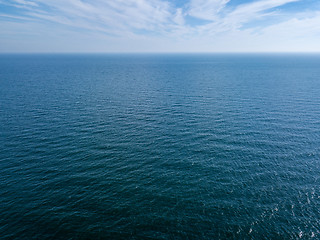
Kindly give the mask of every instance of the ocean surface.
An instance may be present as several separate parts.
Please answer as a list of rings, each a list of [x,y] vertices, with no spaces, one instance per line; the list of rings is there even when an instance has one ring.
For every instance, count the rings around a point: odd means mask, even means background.
[[[0,239],[320,239],[320,55],[224,54],[213,55],[171,54],[123,55],[0,55]]]

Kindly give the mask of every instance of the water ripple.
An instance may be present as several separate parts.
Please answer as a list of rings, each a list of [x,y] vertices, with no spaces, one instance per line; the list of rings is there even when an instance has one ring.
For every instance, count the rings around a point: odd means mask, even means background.
[[[231,239],[318,239],[320,235],[320,180],[319,176],[320,144],[319,57],[293,56],[229,56],[225,55],[209,56],[159,56],[21,56],[17,55],[8,61],[7,56],[0,56],[0,213],[0,232],[3,239]]]

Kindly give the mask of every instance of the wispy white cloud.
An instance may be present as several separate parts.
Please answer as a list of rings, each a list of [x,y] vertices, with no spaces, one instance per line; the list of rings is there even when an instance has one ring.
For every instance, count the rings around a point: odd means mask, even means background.
[[[308,14],[303,17],[300,16],[299,18],[295,17],[286,21],[275,24],[265,27],[262,31],[262,35],[267,35],[276,34],[277,37],[281,37],[282,39],[287,38],[300,40],[303,39],[309,39],[307,38],[313,39],[313,37],[320,38],[320,11],[316,11]]]
[[[270,13],[274,8],[282,6],[289,3],[301,1],[302,0],[276,0],[278,1],[272,0],[261,0],[254,2],[240,5],[233,11],[227,16],[228,21],[232,22],[233,23],[238,23],[238,25],[261,18],[261,17],[268,16]]]
[[[284,4],[299,0],[262,0],[246,4],[239,5],[235,10],[231,11],[227,9],[228,0],[191,0],[182,8],[175,9],[169,2],[161,0],[125,0],[108,1],[98,0],[87,2],[80,0],[35,0],[33,1],[19,0],[12,1],[22,7],[29,6],[34,6],[33,10],[26,11],[24,14],[35,18],[59,23],[81,28],[104,29],[104,32],[108,32],[112,33],[121,31],[134,33],[138,30],[152,31],[158,33],[162,33],[171,32],[179,28],[174,25],[184,26],[185,30],[194,31],[200,30],[202,33],[205,29],[216,28],[230,30],[231,26],[236,27],[240,27],[243,23],[251,21],[266,14],[265,11]],[[185,20],[186,15],[207,20],[209,21],[197,29],[188,27]],[[46,7],[47,11],[41,11],[40,4]],[[220,13],[224,10],[225,14],[221,17]]]
[[[150,43],[156,50],[166,44],[168,49],[186,48],[201,49],[197,44],[213,51],[219,48],[237,50],[234,46],[230,49],[230,45],[236,41],[244,47],[249,40],[251,46],[258,46],[263,37],[276,45],[275,39],[281,37],[282,41],[288,36],[293,36],[297,39],[303,39],[303,35],[308,35],[313,40],[320,31],[320,24],[317,9],[303,14],[299,13],[299,18],[294,14],[285,18],[277,18],[283,10],[276,9],[290,3],[300,2],[304,0],[261,0],[230,6],[230,0],[188,0],[183,6],[175,7],[172,1],[166,0],[94,0],[90,1],[78,0],[0,0],[0,4],[13,7],[20,11],[6,12],[0,12],[0,21],[4,24],[10,23],[10,19],[16,21],[21,20],[22,22],[12,25],[12,34],[17,34],[22,25],[30,27],[24,29],[36,32],[39,26],[54,26],[56,32],[68,32],[68,36],[74,35],[93,36],[105,40],[101,42],[112,42],[113,46],[119,46],[113,41],[118,38],[118,43],[123,42],[141,47]],[[267,25],[254,23],[258,20],[267,19],[271,16],[276,17],[277,21]],[[253,23],[250,27],[244,24]],[[45,27],[40,30],[46,32]],[[10,29],[6,28],[6,35]]]
[[[201,19],[212,20],[217,20],[219,12],[222,11],[230,0],[191,0],[189,5],[188,14],[191,16],[196,17]]]
[[[173,22],[179,25],[183,25],[185,24],[185,20],[184,16],[183,9],[179,8],[176,11],[176,13],[173,18]]]
[[[14,2],[17,2],[15,3],[29,6],[33,6],[37,7],[39,5],[35,2],[26,0],[14,0]]]
[[[133,33],[137,30],[158,31],[165,27],[172,15],[169,8],[169,4],[165,2],[156,0],[148,1],[144,0],[134,1],[136,0],[118,1],[104,1],[100,0],[89,2],[84,2],[80,0],[68,0],[64,1],[60,0],[49,0],[41,2],[50,8],[50,12],[43,14],[36,14],[32,12],[26,13],[29,15],[41,19],[53,21],[62,24],[72,25],[79,28],[93,29],[101,29],[103,32],[116,33],[120,34],[121,30],[124,34]]]

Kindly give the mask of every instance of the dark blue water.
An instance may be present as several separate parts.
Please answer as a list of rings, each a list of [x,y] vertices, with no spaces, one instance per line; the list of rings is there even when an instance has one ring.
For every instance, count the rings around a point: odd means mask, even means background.
[[[320,239],[320,55],[1,55],[0,60],[0,239],[6,239]]]

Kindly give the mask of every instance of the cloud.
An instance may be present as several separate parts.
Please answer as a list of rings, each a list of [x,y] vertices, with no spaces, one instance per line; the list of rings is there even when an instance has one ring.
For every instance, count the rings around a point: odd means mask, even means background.
[[[191,16],[202,19],[211,20],[217,20],[218,16],[217,15],[224,9],[226,5],[230,0],[191,0],[189,6],[188,14]]]
[[[14,0],[15,3],[23,5],[31,6],[38,7],[38,4],[32,1],[22,0]]]
[[[176,11],[176,13],[173,18],[173,22],[178,25],[183,25],[185,24],[185,20],[184,16],[183,9],[179,8]]]
[[[229,14],[228,14],[227,18],[231,21],[236,22],[239,24],[247,22],[252,21],[261,17],[268,16],[268,11],[269,11],[277,7],[282,6],[289,3],[301,1],[302,0],[276,0],[278,1],[270,0],[259,0],[261,1],[254,2],[247,4],[240,5],[233,11]]]
[[[185,31],[196,32],[203,32],[213,27],[221,30],[230,30],[231,27],[239,28],[243,23],[251,21],[266,14],[265,11],[290,2],[294,2],[299,0],[262,0],[246,4],[239,5],[235,10],[231,11],[227,8],[228,0],[190,0],[190,2],[185,4],[184,8],[176,8],[167,1],[159,0],[118,0],[108,1],[98,0],[87,2],[80,0],[36,0],[32,1],[20,0],[14,0],[13,2],[21,7],[24,6],[32,6],[35,8],[26,10],[24,14],[38,20],[44,20],[84,29],[101,30],[106,33],[115,34],[122,32],[125,34],[133,34],[141,30],[152,32],[159,34],[163,33],[171,33],[177,29],[181,30],[182,25]],[[200,24],[198,29],[188,27],[185,20],[185,16],[191,16],[196,18],[208,20],[210,22],[204,22]],[[223,16],[220,13],[225,12]],[[40,5],[45,7],[39,8]]]
[[[95,29],[104,29],[103,32],[109,32],[111,33],[123,31],[129,31],[134,32],[134,30],[141,29],[151,31],[157,31],[166,25],[172,17],[172,15],[169,3],[158,0],[128,0],[108,1],[98,0],[89,2],[85,2],[80,0],[48,0],[44,1],[40,0],[34,2],[22,0],[13,0],[17,7],[22,7],[26,5],[36,7],[31,11],[25,11],[23,14],[31,17],[40,21],[44,20],[81,28],[82,27],[86,29],[90,28]],[[38,8],[41,4],[42,8]],[[13,2],[9,3],[8,4],[13,4]]]
[[[107,50],[119,49],[120,43],[126,45],[123,49],[138,48],[144,50],[148,47],[158,49],[168,48],[168,51],[183,49],[203,50],[207,48],[211,51],[224,50],[232,50],[237,51],[237,46],[231,46],[236,42],[240,49],[255,49],[264,47],[259,43],[268,41],[273,44],[275,49],[282,44],[276,43],[276,39],[281,39],[282,42],[289,41],[289,37],[296,39],[297,41],[290,40],[293,45],[309,36],[308,43],[315,41],[320,31],[318,8],[304,12],[297,9],[296,13],[286,14],[286,5],[290,3],[303,2],[303,0],[259,0],[237,5],[231,0],[190,0],[177,7],[173,1],[165,0],[93,0],[89,1],[79,0],[0,0],[0,21],[5,32],[0,30],[0,40],[14,35],[23,39],[23,35],[18,32],[27,28],[28,34],[23,30],[24,35],[32,36],[41,31],[43,37],[57,33],[56,42],[59,38],[66,41],[66,38],[60,36],[69,36],[71,40],[73,35],[87,40],[88,36],[95,36],[89,39],[100,43],[99,47]],[[1,10],[1,5],[10,6],[12,11],[5,12]],[[115,47],[103,48],[103,43]],[[267,22],[272,17],[274,22]],[[10,24],[11,28],[4,27]],[[50,36],[45,41],[50,41]]]

